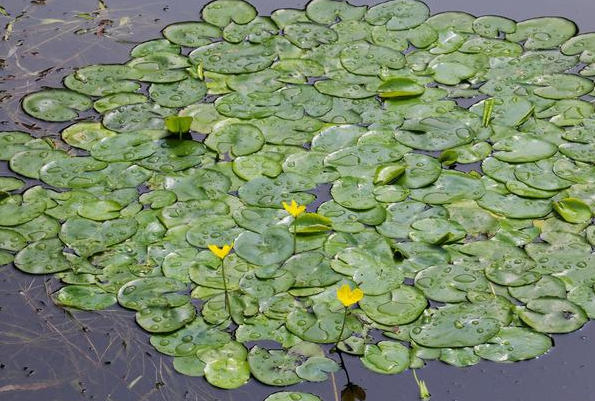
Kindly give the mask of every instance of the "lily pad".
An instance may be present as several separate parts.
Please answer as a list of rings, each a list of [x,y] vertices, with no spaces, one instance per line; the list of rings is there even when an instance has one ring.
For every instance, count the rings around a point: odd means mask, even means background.
[[[382,341],[376,344],[367,344],[363,355],[360,359],[363,365],[375,372],[385,374],[396,374],[401,372],[408,368],[409,364],[409,349],[401,344],[396,342],[388,341]]]
[[[98,287],[90,285],[68,285],[51,295],[53,299],[57,304],[67,307],[73,307],[79,309],[92,311],[105,309],[116,303],[116,297],[112,294],[105,291]]]
[[[538,332],[547,333],[565,333],[575,331],[584,325],[588,319],[587,315],[581,307],[568,300],[551,297],[543,297],[529,301],[525,307],[519,307],[516,311],[523,322]]]
[[[481,344],[474,347],[474,352],[480,357],[497,362],[514,362],[538,357],[546,353],[553,345],[551,338],[540,333],[536,333],[528,329],[517,327],[502,327],[496,336],[492,337],[486,344]]]
[[[424,3],[413,0],[394,0],[385,2],[370,8],[366,13],[365,18],[367,22],[373,25],[386,25],[389,30],[402,30],[416,27],[425,21],[429,15],[429,9]]]
[[[239,256],[251,263],[262,266],[278,263],[282,262],[290,257],[294,250],[293,243],[293,236],[285,227],[272,227],[264,230],[262,234],[246,231],[239,235],[235,242],[235,249]]]
[[[449,348],[460,347],[467,347],[482,344],[497,334],[500,329],[500,323],[494,318],[486,316],[484,312],[471,304],[461,303],[462,304],[443,307],[434,312],[428,319],[422,319],[422,321],[414,325],[410,333],[412,339],[418,344],[429,347]]]
[[[184,22],[180,23],[176,23],[168,26],[163,30],[163,36],[173,43],[179,45],[187,47],[199,47],[211,43],[211,39],[217,38],[221,36],[221,32],[220,28],[205,22]],[[145,54],[145,56],[150,54]]]
[[[79,116],[78,112],[89,110],[92,106],[92,100],[88,97],[73,91],[62,89],[47,89],[42,91],[30,94],[24,97],[22,101],[22,106],[26,113],[41,120],[53,122],[61,122],[73,120]]]
[[[416,320],[427,306],[427,301],[420,290],[414,287],[404,285],[385,294],[375,296],[367,295],[360,301],[359,305],[368,317],[379,323],[390,326],[396,326],[410,323]]]

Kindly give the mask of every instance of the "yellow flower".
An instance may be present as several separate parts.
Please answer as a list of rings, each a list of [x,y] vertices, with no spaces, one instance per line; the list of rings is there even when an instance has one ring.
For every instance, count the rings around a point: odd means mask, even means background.
[[[225,245],[221,248],[215,245],[208,245],[209,250],[220,259],[224,259],[229,253],[233,247],[233,243],[230,245]]]
[[[345,284],[339,288],[337,292],[337,297],[340,302],[346,307],[348,307],[358,302],[363,298],[364,294],[362,290],[358,288],[352,290],[349,285]]]
[[[302,205],[302,206],[298,205],[296,201],[292,199],[291,204],[287,204],[286,202],[282,202],[284,209],[289,213],[295,218],[296,218],[302,213],[305,211],[306,207]]]

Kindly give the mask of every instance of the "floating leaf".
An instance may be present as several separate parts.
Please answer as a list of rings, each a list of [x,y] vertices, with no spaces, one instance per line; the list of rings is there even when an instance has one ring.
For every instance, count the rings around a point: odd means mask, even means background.
[[[23,108],[27,114],[44,121],[57,122],[69,121],[78,117],[78,112],[87,110],[92,107],[92,103],[91,99],[84,95],[69,90],[61,89],[49,89],[38,92],[29,94],[23,98],[22,102]]]
[[[52,294],[52,297],[57,304],[67,307],[72,307],[83,310],[88,310],[92,311],[105,309],[116,303],[116,297],[112,294],[105,291],[98,287],[90,285],[69,285]]]
[[[560,215],[565,221],[572,223],[581,223],[585,222],[590,221],[592,216],[591,209],[588,205],[579,199],[573,198],[566,198],[559,201],[553,202],[553,207]]]
[[[285,227],[272,227],[265,230],[260,234],[246,231],[239,235],[235,242],[235,249],[239,256],[251,263],[262,266],[279,263],[287,259],[293,252],[293,236]]]

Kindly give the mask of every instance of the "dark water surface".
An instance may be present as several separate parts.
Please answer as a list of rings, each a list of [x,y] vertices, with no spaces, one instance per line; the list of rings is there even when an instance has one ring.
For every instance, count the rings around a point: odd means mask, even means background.
[[[276,390],[253,381],[239,390],[227,391],[215,389],[202,379],[180,375],[173,370],[170,358],[155,352],[148,342],[148,334],[136,326],[132,312],[118,307],[99,313],[78,312],[72,315],[54,305],[48,295],[60,286],[53,278],[27,276],[10,267],[0,268],[0,401],[59,401],[98,400],[102,401],[215,400],[260,401]],[[20,97],[43,86],[59,86],[61,79],[75,67],[101,63],[121,63],[127,61],[129,50],[135,43],[158,37],[161,29],[169,23],[198,18],[204,0],[184,0],[165,2],[134,0],[104,0],[108,8],[91,20],[74,16],[81,13],[92,13],[98,6],[97,0],[9,0],[1,3],[12,16],[0,18],[1,29],[15,17],[9,41],[0,41],[0,130],[23,130],[38,136],[57,136],[65,124],[42,124],[24,115],[18,106]],[[418,373],[426,381],[435,401],[595,401],[595,324],[589,322],[581,331],[555,338],[556,347],[543,358],[508,365],[485,362],[463,370],[434,361]],[[433,13],[444,11],[463,11],[478,15],[494,14],[519,19],[550,15],[564,16],[576,22],[581,32],[595,31],[595,0],[427,0]],[[418,399],[418,391],[410,371],[394,376],[383,376],[364,369],[356,359],[347,357],[346,362],[353,380],[366,389],[369,401],[402,401]],[[332,381],[295,385],[289,390],[313,392],[326,401],[335,400]],[[252,0],[263,15],[282,7],[304,8],[305,0]],[[339,390],[344,384],[344,378],[340,372],[335,379]],[[0,175],[6,175],[8,171],[5,163],[0,162]],[[374,4],[374,1],[353,0],[354,4]]]

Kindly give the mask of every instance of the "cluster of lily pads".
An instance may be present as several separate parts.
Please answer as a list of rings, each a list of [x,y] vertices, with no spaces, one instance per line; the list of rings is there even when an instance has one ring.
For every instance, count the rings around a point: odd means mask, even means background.
[[[19,177],[0,177],[0,261],[31,274],[53,274],[65,284],[52,298],[59,306],[98,311],[116,304],[136,311],[136,319],[158,351],[173,357],[174,368],[185,375],[204,376],[214,386],[230,389],[244,385],[252,378],[275,387],[307,381],[323,381],[340,367],[322,345],[338,342],[340,351],[358,356],[365,367],[381,374],[395,374],[435,359],[457,366],[470,366],[482,360],[513,362],[541,356],[553,346],[550,334],[576,331],[595,315],[595,224],[595,109],[590,101],[595,73],[595,33],[577,35],[575,24],[563,18],[546,17],[517,22],[498,16],[475,17],[459,11],[430,15],[427,5],[415,0],[395,0],[369,7],[332,0],[312,0],[304,10],[282,9],[262,18],[252,5],[240,0],[216,0],[202,9],[202,21],[176,23],[163,29],[163,37],[134,46],[130,61],[121,65],[90,65],[65,76],[63,88],[48,88],[25,96],[21,104],[28,115],[49,122],[78,121],[61,131],[61,142],[13,131],[0,133],[0,156]],[[342,327],[344,310],[336,295],[344,284],[362,289],[364,296]],[[190,134],[179,138],[167,129],[166,118],[191,117]],[[294,220],[281,205],[292,200],[312,207]],[[270,396],[269,401],[318,399],[313,395],[284,392]],[[234,243],[234,252],[220,260],[206,248]],[[476,98],[469,109],[458,105],[463,98]],[[273,340],[278,347],[263,347],[261,340]]]

